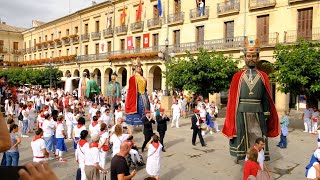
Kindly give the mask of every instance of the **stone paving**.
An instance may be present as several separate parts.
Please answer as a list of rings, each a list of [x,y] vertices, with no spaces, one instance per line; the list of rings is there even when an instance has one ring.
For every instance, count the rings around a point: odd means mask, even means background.
[[[169,127],[164,142],[167,152],[161,154],[161,179],[166,180],[238,180],[242,179],[243,163],[235,164],[233,158],[229,155],[228,148],[228,140],[219,132],[212,134],[214,135],[207,134],[204,138],[208,146],[202,148],[197,138],[197,146],[191,146],[191,140],[192,132],[190,129],[190,117],[185,119],[181,118],[180,123],[181,127],[178,129]],[[289,128],[288,145],[288,149],[279,149],[276,145],[280,138],[269,139],[271,151],[271,161],[267,162],[269,168],[273,175],[274,179],[285,180],[298,180],[305,179],[305,168],[313,152],[317,147],[317,136],[301,132],[303,129]],[[74,159],[74,149],[73,151],[72,141],[65,140],[69,151],[66,154],[67,162],[61,163],[55,160],[48,162],[59,177],[66,180],[71,179],[75,179],[77,164]],[[20,165],[32,161],[32,154],[30,144],[32,137],[27,138],[23,138],[20,148]],[[136,130],[134,133],[135,144],[141,147],[143,140],[142,131]],[[138,172],[134,179],[141,180],[148,176],[144,168],[141,168]],[[292,112],[290,118],[293,123],[298,124],[302,113]],[[222,110],[217,121],[219,121],[220,129],[224,121]],[[110,153],[107,160],[107,167],[110,168]],[[142,154],[146,161],[146,151]],[[108,173],[107,179],[110,178]]]

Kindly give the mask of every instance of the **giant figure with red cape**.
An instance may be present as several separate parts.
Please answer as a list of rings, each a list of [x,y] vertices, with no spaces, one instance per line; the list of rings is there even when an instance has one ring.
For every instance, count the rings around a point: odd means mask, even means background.
[[[135,58],[137,59],[132,59],[132,64],[133,76],[130,77],[129,82],[129,86],[125,104],[126,120],[127,123],[133,125],[142,125],[143,123],[141,120],[141,118],[144,114],[146,110],[150,110],[150,103],[148,97],[146,88],[147,86],[147,81],[142,75],[141,63],[139,58]]]
[[[250,40],[251,41],[246,40],[244,44],[244,55],[246,65],[246,69],[234,74],[231,84],[229,92],[228,100],[225,123],[222,132],[228,139],[229,137],[230,154],[236,158],[236,163],[240,160],[244,160],[248,149],[254,145],[256,138],[263,137],[265,141],[265,161],[270,160],[270,156],[268,144],[268,137],[276,137],[279,135],[280,131],[278,115],[273,101],[271,97],[270,84],[269,79],[267,74],[257,69],[255,64],[259,61],[260,45],[258,38],[256,41]]]

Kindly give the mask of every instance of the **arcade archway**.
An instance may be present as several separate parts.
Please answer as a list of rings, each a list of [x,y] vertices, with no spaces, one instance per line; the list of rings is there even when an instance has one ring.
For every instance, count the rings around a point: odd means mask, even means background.
[[[94,78],[101,90],[101,73],[100,69],[96,68],[93,72],[95,74],[95,78]]]
[[[76,69],[73,74],[73,77],[80,77],[80,73],[78,69]]]
[[[127,69],[123,67],[121,67],[118,71],[118,81],[120,84],[122,88],[126,86],[127,84]]]
[[[64,76],[66,77],[70,74],[71,76],[71,74],[70,70],[68,70],[66,71]]]

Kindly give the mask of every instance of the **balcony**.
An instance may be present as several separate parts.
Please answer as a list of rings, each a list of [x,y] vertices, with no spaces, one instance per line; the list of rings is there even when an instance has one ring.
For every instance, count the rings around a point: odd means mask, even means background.
[[[101,32],[99,31],[97,32],[92,32],[91,35],[92,40],[100,40],[101,38]]]
[[[240,9],[240,2],[238,1],[231,0],[233,1],[229,1],[220,3],[217,4],[217,12],[218,16],[222,16],[230,14],[239,13]]]
[[[114,33],[113,28],[108,28],[103,30],[103,35],[105,38],[109,38],[113,36],[113,31]]]
[[[261,48],[262,47],[272,47],[279,43],[279,34],[278,32],[274,32],[274,33],[265,34],[255,35],[248,36],[248,39],[259,39],[260,41]]]
[[[61,40],[56,42],[56,47],[58,48],[62,47],[62,41]]]
[[[22,54],[22,50],[12,50],[12,54],[17,55],[21,55]]]
[[[31,47],[31,53],[37,52],[36,51],[36,47],[34,46],[35,47]]]
[[[286,31],[284,33],[284,43],[296,43],[299,39],[303,39],[307,41],[319,41],[320,39],[320,27],[318,28],[314,28],[310,30],[306,31],[296,31],[298,30]]]
[[[124,25],[116,27],[116,34],[119,35],[123,35],[127,34],[128,26],[127,25]]]
[[[38,43],[34,46],[36,46],[38,51],[41,51],[42,49],[42,44],[40,43]]]
[[[245,38],[244,36],[239,36],[237,37],[225,38],[219,39],[207,40],[199,42],[195,42],[183,43],[169,46],[169,53],[183,53],[186,51],[190,51],[190,52],[194,51],[198,51],[201,48],[209,50],[209,51],[214,50],[236,49],[239,49],[243,47],[243,45]]]
[[[139,21],[139,22],[132,23],[131,26],[131,30],[134,34],[134,32],[139,32],[143,31],[144,27],[144,22],[143,21]]]
[[[49,43],[50,50],[51,49],[55,48],[55,43],[53,41]]]
[[[167,19],[168,23],[168,25],[173,25],[182,24],[184,21],[184,12],[181,12],[177,13],[168,15]]]
[[[63,37],[61,38],[65,46],[69,46],[70,44],[70,39],[67,35],[66,37]]]
[[[8,48],[0,48],[0,53],[4,53],[4,54],[8,52],[7,49]]]
[[[70,35],[69,38],[70,38],[70,42],[72,42],[74,44],[78,44],[79,42],[79,36],[75,34],[74,35]]]
[[[249,10],[253,10],[257,9],[266,8],[274,7],[276,4],[276,0],[250,0],[249,5]]]
[[[49,46],[47,42],[43,43],[43,49],[46,50],[48,49],[48,45]]]
[[[86,42],[90,40],[90,34],[88,33],[81,35],[81,38],[82,42]]]
[[[205,20],[209,18],[209,6],[206,6],[203,11],[202,13],[201,10],[199,8],[193,9],[190,10],[190,20],[192,21],[196,21]]]
[[[162,24],[162,18],[160,17],[155,17],[157,18],[148,19],[147,22],[147,27],[150,29],[148,30],[159,28],[161,28]]]

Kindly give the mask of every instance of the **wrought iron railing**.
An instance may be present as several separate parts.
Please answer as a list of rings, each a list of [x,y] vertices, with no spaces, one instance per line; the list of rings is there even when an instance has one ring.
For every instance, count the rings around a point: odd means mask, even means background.
[[[128,29],[128,26],[126,25],[123,25],[116,27],[116,34],[122,34],[127,33]]]
[[[106,28],[108,29],[104,29],[103,32],[103,36],[106,37],[112,36],[114,31],[113,32],[113,28]]]
[[[269,7],[275,6],[276,2],[276,0],[250,0],[249,5],[249,9],[255,9]]]
[[[318,28],[314,28],[309,30],[301,31],[293,30],[289,31],[285,31],[284,34],[284,42],[287,43],[293,43],[297,42],[298,39],[303,39],[309,41],[313,41],[320,40],[320,27]]]
[[[217,4],[217,14],[219,15],[223,15],[225,14],[239,12],[240,10],[240,2],[238,1],[232,0],[230,1],[222,2]]]
[[[81,40],[84,41],[89,41],[90,39],[90,34],[88,33],[84,34],[81,35]]]
[[[137,21],[139,22],[132,23],[131,26],[131,31],[142,31],[144,27],[144,21]]]
[[[204,7],[204,9],[197,8],[195,9],[191,9],[190,12],[190,19],[193,20],[203,18],[208,18],[209,16],[209,6],[205,6],[207,7]]]
[[[164,20],[160,17],[155,17],[157,18],[148,19],[147,22],[147,27],[150,28],[161,27],[162,25],[162,20]]]
[[[273,46],[277,44],[278,42],[279,44],[279,33],[277,32],[273,32],[275,33],[264,34],[252,35],[248,36],[248,39],[255,40],[255,39],[259,39],[261,46]]]
[[[169,24],[180,23],[184,22],[184,12],[180,12],[172,14],[171,14],[167,16],[167,20]]]
[[[93,40],[97,40],[101,38],[101,32],[99,31],[97,32],[93,32],[91,33],[91,37]]]

